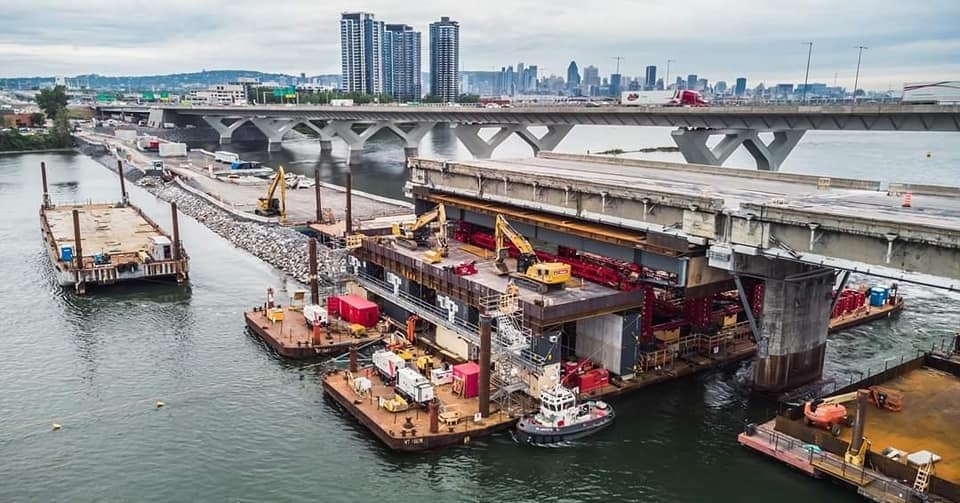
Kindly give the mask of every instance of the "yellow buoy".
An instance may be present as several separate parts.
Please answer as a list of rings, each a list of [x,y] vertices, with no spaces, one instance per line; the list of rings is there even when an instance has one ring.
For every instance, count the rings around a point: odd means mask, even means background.
[[[468,435],[463,438],[463,443],[465,444],[469,444],[471,439],[469,435]]]
[[[55,422],[53,423],[52,424],[52,429],[53,431],[57,431],[61,430],[62,426],[61,424]]]
[[[155,405],[157,409],[159,409],[165,406],[165,402],[158,400]]]

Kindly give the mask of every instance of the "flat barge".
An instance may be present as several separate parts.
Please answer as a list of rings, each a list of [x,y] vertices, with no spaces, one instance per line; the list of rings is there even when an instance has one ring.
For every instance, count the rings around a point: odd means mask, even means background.
[[[122,172],[120,177],[122,198],[120,203],[52,204],[47,187],[45,163],[42,163],[43,191],[43,203],[39,212],[42,237],[58,283],[61,287],[73,287],[77,293],[84,294],[88,287],[101,286],[136,280],[171,280],[179,283],[189,278],[189,258],[179,238],[178,213],[175,203],[171,203],[173,236],[167,234],[141,210],[129,202],[124,186]]]
[[[451,384],[434,387],[435,396],[442,405],[432,405],[426,410],[416,408],[401,412],[391,412],[380,406],[380,398],[390,399],[395,393],[394,387],[385,385],[375,376],[371,380],[373,387],[362,395],[353,390],[350,383],[351,375],[349,370],[338,370],[325,374],[322,379],[323,392],[367,428],[390,449],[401,452],[414,452],[465,444],[472,440],[507,430],[515,424],[519,417],[495,408],[489,415],[478,419],[475,415],[479,409],[479,398],[464,398],[455,393]],[[373,375],[376,371],[371,367],[358,368],[359,375]]]
[[[307,325],[303,312],[292,308],[283,308],[283,319],[276,321],[268,315],[269,311],[265,305],[244,313],[246,324],[250,330],[281,356],[292,359],[307,359],[344,354],[352,345],[362,346],[382,339],[386,335],[378,329],[357,335],[346,329],[340,330],[328,327],[315,331]]]
[[[846,289],[842,291],[833,311],[828,326],[828,332],[833,333],[863,324],[898,315],[904,308],[904,298],[898,294],[898,288],[895,286],[889,289],[877,287],[869,289],[862,287],[858,290]],[[870,302],[867,302],[867,294],[871,295]]]
[[[865,499],[881,502],[960,501],[960,435],[956,435],[956,425],[960,423],[960,335],[952,341],[950,350],[932,351],[831,393],[837,397],[863,390],[881,390],[890,395],[897,395],[897,408],[881,407],[874,401],[846,402],[848,416],[862,417],[862,427],[855,419],[853,428],[842,427],[838,436],[815,424],[807,424],[802,405],[795,403],[783,404],[781,413],[762,424],[751,424],[737,437],[740,444],[814,477],[835,479],[854,487]],[[862,439],[863,450],[850,449],[854,438]]]

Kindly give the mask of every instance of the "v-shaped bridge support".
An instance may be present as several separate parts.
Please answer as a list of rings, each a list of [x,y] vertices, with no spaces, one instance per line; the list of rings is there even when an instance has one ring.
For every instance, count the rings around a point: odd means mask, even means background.
[[[496,148],[515,133],[523,139],[533,150],[535,155],[543,150],[549,151],[554,149],[565,137],[573,127],[573,125],[553,125],[547,126],[547,132],[539,138],[526,126],[520,125],[496,125],[458,124],[455,129],[455,133],[458,138],[473,156],[478,159],[489,159]],[[488,140],[480,136],[480,130],[485,127],[495,127],[499,130]]]
[[[769,143],[765,143],[759,136],[759,130],[724,129],[691,129],[681,128],[670,133],[685,159],[689,163],[721,166],[739,146],[743,145],[756,161],[758,170],[769,171],[778,171],[783,161],[801,139],[806,130],[789,130],[773,131],[774,139]],[[716,135],[725,136],[713,149],[707,145],[708,137]]]

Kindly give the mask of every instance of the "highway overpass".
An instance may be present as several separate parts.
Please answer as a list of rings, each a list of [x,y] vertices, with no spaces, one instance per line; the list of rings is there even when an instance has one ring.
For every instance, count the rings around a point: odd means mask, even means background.
[[[601,157],[544,153],[534,159],[518,161],[438,161],[415,158],[409,160],[410,180],[407,189],[421,208],[444,201],[448,215],[458,210],[483,218],[509,207],[518,220],[538,235],[553,232],[542,223],[555,221],[564,226],[604,224],[647,236],[634,245],[636,263],[664,268],[675,261],[680,285],[692,285],[687,259],[655,256],[657,246],[681,249],[705,247],[710,270],[695,273],[713,281],[734,279],[747,305],[741,277],[763,279],[762,316],[749,319],[759,347],[754,381],[761,389],[778,390],[794,387],[821,376],[829,315],[835,298],[830,295],[837,279],[848,276],[837,271],[853,271],[959,291],[960,280],[960,188],[900,185],[881,190],[880,182]],[[912,207],[903,207],[903,192],[912,192]]]
[[[330,149],[332,138],[339,138],[349,146],[351,162],[358,160],[366,140],[382,129],[389,129],[403,140],[408,155],[415,155],[421,139],[436,123],[454,124],[457,137],[477,159],[488,159],[501,143],[516,133],[536,152],[553,150],[576,125],[641,126],[674,127],[672,137],[687,161],[694,164],[722,165],[737,148],[743,145],[755,159],[759,170],[776,171],[807,130],[850,131],[960,131],[960,105],[864,105],[808,106],[645,107],[621,106],[530,106],[511,108],[482,108],[474,106],[425,106],[375,105],[342,107],[303,105],[269,106],[99,106],[99,113],[130,114],[146,117],[152,126],[158,127],[165,123],[181,124],[187,121],[205,123],[219,132],[221,143],[229,143],[235,130],[249,121],[267,137],[268,149],[279,148],[286,134],[297,125],[309,127],[318,135],[323,149]],[[478,133],[485,128],[497,128],[488,140]],[[707,145],[708,138],[718,135],[724,138],[714,146]],[[773,140],[765,141],[759,133],[773,133]],[[546,133],[538,134],[531,127],[546,127]]]

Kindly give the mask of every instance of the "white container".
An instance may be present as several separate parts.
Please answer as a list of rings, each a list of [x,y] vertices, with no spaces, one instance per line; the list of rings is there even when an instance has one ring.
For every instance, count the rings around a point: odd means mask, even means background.
[[[430,374],[431,374],[430,381],[433,385],[439,385],[448,384],[453,382],[453,375],[452,368],[450,369],[434,368],[436,369],[431,369]]]
[[[389,379],[393,379],[399,370],[405,366],[405,361],[392,351],[386,350],[380,350],[373,353],[372,360],[375,367],[381,375]]]
[[[314,320],[319,319],[321,326],[328,324],[328,311],[324,306],[316,305],[305,305],[303,309],[303,313],[306,320],[306,324],[312,328]]]
[[[403,395],[412,401],[419,404],[426,403],[434,398],[434,389],[427,379],[414,369],[407,367],[397,370],[397,380],[396,389]]]
[[[183,157],[187,156],[187,145],[184,143],[160,142],[158,153],[160,157]]]

